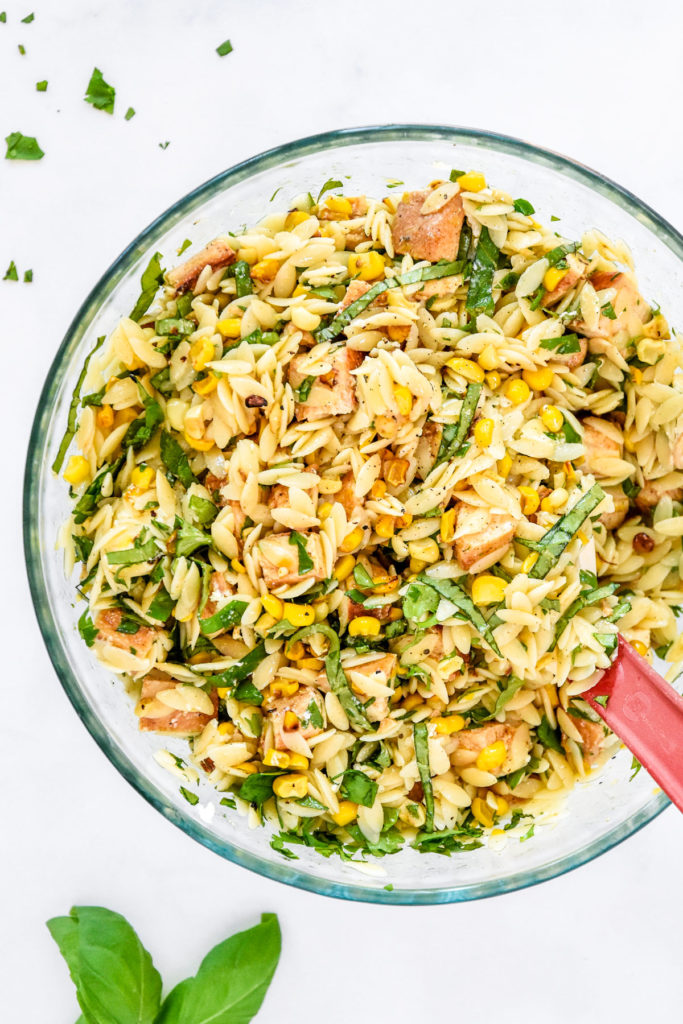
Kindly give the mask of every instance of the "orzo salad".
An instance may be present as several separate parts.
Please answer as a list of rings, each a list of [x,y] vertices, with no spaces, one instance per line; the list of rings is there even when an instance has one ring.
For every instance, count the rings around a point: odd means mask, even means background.
[[[627,246],[588,228],[579,239],[536,221],[532,203],[489,185],[478,171],[453,171],[448,179],[380,199],[342,195],[340,182],[327,182],[316,200],[308,193],[249,229],[222,235],[166,273],[156,253],[145,272],[137,306],[91,354],[74,397],[67,434],[55,465],[70,485],[74,509],[61,534],[69,573],[80,563],[81,635],[103,664],[135,690],[139,729],[186,738],[187,748],[155,756],[192,783],[201,771],[254,825],[266,821],[278,831],[272,841],[286,856],[297,843],[345,856],[394,853],[404,844],[441,854],[475,847],[508,828],[529,835],[534,817],[550,815],[575,784],[608,760],[620,745],[581,696],[612,661],[619,631],[645,656],[682,657],[674,613],[683,602],[683,354],[662,313],[641,293]]]

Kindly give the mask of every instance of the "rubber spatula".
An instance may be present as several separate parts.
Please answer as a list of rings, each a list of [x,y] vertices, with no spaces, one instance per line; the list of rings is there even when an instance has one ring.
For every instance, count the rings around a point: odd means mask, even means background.
[[[620,635],[617,655],[611,666],[591,689],[580,695],[624,743],[676,806],[683,812],[683,700],[631,646]]]

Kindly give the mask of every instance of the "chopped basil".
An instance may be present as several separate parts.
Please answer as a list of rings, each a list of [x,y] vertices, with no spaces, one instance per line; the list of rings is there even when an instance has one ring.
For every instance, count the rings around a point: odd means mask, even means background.
[[[473,314],[484,313],[491,315],[494,311],[495,306],[492,291],[493,277],[498,264],[499,251],[491,239],[487,228],[483,227],[478,241],[472,266],[466,302],[466,309]]]
[[[619,588],[616,582],[581,594],[572,602],[558,620],[556,625],[555,636],[548,650],[554,650],[562,634],[573,617],[584,608],[593,605],[610,596]],[[613,638],[616,645],[616,634],[609,634]]]
[[[237,298],[242,297],[253,293],[253,286],[251,277],[249,264],[243,260],[239,260],[232,266],[232,275],[235,278]]]
[[[161,430],[160,453],[162,460],[171,474],[179,479],[183,486],[187,488],[196,480],[189,463],[188,457],[178,442],[168,432]]]
[[[317,377],[308,375],[294,391],[297,402],[302,403],[307,402],[312,387]]]
[[[418,576],[419,581],[425,583],[447,600],[454,604],[462,614],[488,643],[491,648],[498,656],[502,657],[501,652],[495,640],[491,627],[470,597],[462,588],[452,581],[433,579],[421,572]]]
[[[212,540],[211,536],[203,531],[183,520],[177,533],[175,552],[177,557],[188,556],[201,547],[207,546],[211,544]]]
[[[115,88],[105,81],[100,70],[96,66],[93,70],[84,99],[97,109],[113,114],[115,102]]]
[[[147,611],[147,615],[151,618],[163,622],[167,621],[175,605],[175,601],[171,597],[163,585],[155,595]]]
[[[581,443],[582,437],[574,428],[568,419],[565,418],[561,430],[562,435],[567,443]]]
[[[364,589],[369,589],[374,588],[375,584],[372,578],[365,568],[361,563],[357,563],[354,567],[353,574],[355,582]]]
[[[189,508],[201,524],[206,525],[212,523],[218,514],[218,509],[214,503],[206,499],[193,495],[189,501]]]
[[[510,676],[506,686],[499,695],[497,699],[496,704],[492,713],[489,717],[494,718],[498,715],[514,696],[524,685],[524,680],[514,675]]]
[[[36,83],[36,91],[41,92],[46,92],[48,85],[48,80],[43,80]]]
[[[79,500],[74,509],[74,522],[80,525],[96,511],[105,479],[110,472],[114,477],[122,465],[124,457],[120,457],[114,464],[103,466]],[[59,466],[53,465],[53,469],[58,470]]]
[[[559,337],[540,340],[540,347],[547,350],[556,351],[556,354],[561,355],[576,353],[581,351],[581,346],[579,338],[576,334],[566,334]]]
[[[94,626],[87,610],[81,616],[78,621],[78,630],[80,635],[88,647],[92,647],[98,634],[98,629]]]
[[[155,389],[164,395],[168,395],[172,393],[174,389],[174,386],[170,379],[170,368],[166,366],[151,377],[150,378],[150,382]]]
[[[136,112],[134,108],[130,107],[129,106],[123,118],[127,121],[131,120],[135,116]]]
[[[4,12],[6,11],[0,12],[0,23],[6,23],[7,18],[6,17],[6,12]]]
[[[155,333],[159,336],[166,336],[170,335],[185,336],[192,334],[197,329],[197,325],[192,321],[187,319],[176,317],[158,319],[155,324]]]
[[[575,252],[579,247],[580,243],[576,242],[565,245],[561,245],[546,253],[545,257],[548,262],[550,267],[556,266],[565,260],[567,254]]]
[[[426,814],[425,828],[427,832],[432,832],[434,824],[434,799],[430,769],[428,738],[428,731],[426,722],[414,723],[413,732],[415,754],[420,780],[422,784]]]
[[[515,211],[526,216],[530,216],[535,213],[535,209],[531,203],[525,199],[521,198],[513,201]]]
[[[438,452],[432,470],[443,462],[448,461],[457,455],[469,432],[477,407],[481,393],[482,385],[478,383],[472,383],[467,386],[466,394],[462,404],[458,424],[446,424],[443,428]]]
[[[231,687],[252,675],[255,669],[266,656],[265,644],[262,642],[228,668],[224,670],[219,674],[209,677],[209,681],[216,686],[225,687]]]
[[[436,623],[435,613],[440,601],[440,596],[431,586],[414,581],[409,584],[403,599],[403,612],[406,618],[410,620],[413,625],[421,630],[429,628]]]
[[[145,389],[139,382],[138,390],[144,409],[144,414],[131,422],[121,444],[126,448],[131,447],[136,450],[142,447],[150,441],[164,417],[163,410],[159,404]]]
[[[160,553],[154,538],[150,540],[140,545],[135,545],[131,548],[111,552],[107,553],[107,559],[109,564],[114,565],[126,566],[148,562],[156,558]]]
[[[314,568],[314,562],[308,553],[306,546],[306,538],[296,531],[292,531],[289,538],[289,543],[297,547],[298,551],[298,574],[301,576],[307,573]]]
[[[642,765],[634,755],[632,759],[631,769],[632,773],[628,781],[632,781],[640,771],[642,767]]]
[[[73,534],[72,537],[73,542],[80,561],[83,563],[87,562],[95,542],[90,538],[84,535]]]
[[[190,239],[185,239],[177,251],[177,255],[179,256],[190,247],[191,247],[192,243]]]
[[[311,700],[307,708],[307,714],[312,726],[317,729],[322,729],[324,726],[324,720],[319,707],[315,700]]]
[[[564,755],[564,751],[561,743],[559,730],[552,729],[547,717],[544,715],[540,724],[537,728],[537,737],[544,747],[551,749]]]
[[[283,772],[263,772],[248,775],[237,792],[239,798],[255,805],[260,808],[269,799],[273,796],[273,781]]]
[[[601,311],[602,315],[611,320],[616,320],[617,315],[610,301],[605,304],[601,307]]]
[[[35,17],[34,13],[31,13],[21,19],[21,23],[26,24],[33,22]]]
[[[538,542],[517,537],[518,542],[534,551],[538,552],[539,556],[529,573],[530,578],[541,579],[545,577],[591,513],[606,496],[598,484],[594,484],[577,502],[572,509],[559,519]]]
[[[90,361],[95,352],[101,347],[105,340],[105,335],[98,337],[95,345],[86,358],[72,394],[72,398],[67,419],[67,429],[63,437],[52,467],[53,472],[57,473],[61,468],[67,450],[76,432],[77,426],[77,412],[80,400],[80,390],[85,379]]]
[[[163,281],[164,271],[161,266],[161,253],[155,251],[141,277],[141,293],[130,315],[131,319],[139,321],[143,314],[147,311]]]
[[[463,176],[466,172],[462,170],[454,169],[450,170],[449,180],[452,182],[456,182],[459,177]]]
[[[18,46],[18,50],[19,54],[23,56],[24,55],[26,54],[26,50],[24,45],[23,44],[19,44]]]
[[[342,181],[335,179],[328,179],[324,184],[318,193],[317,204],[325,193],[334,189],[343,187]]]
[[[603,707],[604,708],[606,707],[609,699],[609,695],[599,695],[594,698],[594,702]]]
[[[166,140],[165,142],[161,142],[158,144],[159,146],[162,150],[166,150],[170,144],[170,140]]]
[[[12,260],[9,265],[3,279],[4,280],[18,281],[18,274],[16,266],[14,261]]]
[[[33,280],[33,269],[29,269],[24,272],[24,278],[23,276],[24,283],[31,283]]]
[[[106,392],[106,384],[97,392],[92,393],[83,397],[81,401],[81,406],[85,408],[89,406],[101,407],[103,403],[103,398]]]
[[[35,137],[26,136],[19,132],[13,132],[5,138],[7,146],[5,159],[20,160],[40,160],[45,155],[43,150],[40,147]]]
[[[338,698],[352,726],[359,732],[372,732],[372,726],[367,717],[361,704],[356,697],[350,687],[341,663],[339,638],[331,627],[322,623],[317,623],[297,631],[288,642],[288,649],[295,642],[316,634],[324,636],[328,641],[329,646],[325,661],[325,671],[331,689]]]
[[[233,51],[233,47],[230,40],[226,40],[226,41],[219,45],[216,49],[217,54],[222,57],[228,54]]]
[[[618,633],[601,633],[597,632],[592,635],[603,647],[608,656],[611,657],[618,647]]]
[[[193,806],[197,804],[199,800],[198,795],[190,791],[186,788],[180,785],[179,790],[180,792],[187,802]]]
[[[262,704],[264,699],[260,690],[250,681],[245,681],[238,684],[233,695],[236,700],[249,705],[258,706]]]
[[[369,808],[373,806],[379,788],[377,783],[373,781],[362,771],[351,769],[344,772],[340,790],[342,798]]]
[[[535,828],[535,824],[532,824],[524,835],[520,837],[520,842],[524,842],[528,840],[533,837]]]
[[[516,287],[519,280],[519,274],[512,272],[508,272],[501,280],[498,285],[499,289],[506,290]]]
[[[239,625],[249,603],[241,600],[231,600],[222,608],[213,615],[208,618],[199,620],[201,633],[207,635]]]

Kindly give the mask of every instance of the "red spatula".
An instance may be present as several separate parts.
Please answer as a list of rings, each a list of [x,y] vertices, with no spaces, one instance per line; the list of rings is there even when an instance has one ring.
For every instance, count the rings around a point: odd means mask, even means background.
[[[624,639],[620,636],[616,659],[595,685],[581,695],[630,750],[676,806],[683,812],[683,700]],[[608,698],[604,702],[595,698]]]

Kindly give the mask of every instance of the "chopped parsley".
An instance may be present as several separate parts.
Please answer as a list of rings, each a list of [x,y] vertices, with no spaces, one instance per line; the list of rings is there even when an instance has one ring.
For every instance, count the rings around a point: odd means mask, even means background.
[[[297,547],[298,551],[298,574],[301,576],[307,573],[314,568],[314,564],[313,560],[308,553],[306,546],[306,538],[296,531],[292,531],[289,538],[289,544]]]
[[[116,93],[115,88],[105,81],[101,72],[97,67],[94,67],[84,98],[84,100],[99,110],[102,110],[110,114],[114,113],[115,97]]]

